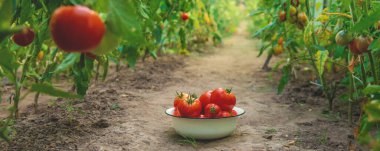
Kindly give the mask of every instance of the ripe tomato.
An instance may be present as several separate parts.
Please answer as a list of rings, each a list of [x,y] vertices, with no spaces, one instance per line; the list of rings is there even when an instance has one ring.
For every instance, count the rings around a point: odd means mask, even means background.
[[[231,116],[237,116],[237,112],[235,110],[231,110],[230,113]]]
[[[286,21],[286,12],[284,11],[280,11],[278,15],[279,15],[279,21],[282,22]]]
[[[343,30],[339,31],[336,35],[335,39],[337,44],[342,46],[346,46],[347,45],[351,42],[353,38],[351,33],[346,30]]]
[[[219,117],[230,117],[231,116],[230,112],[226,111],[221,111],[218,116]]]
[[[26,46],[32,43],[35,37],[35,35],[34,31],[30,28],[24,28],[21,33],[14,34],[11,39],[18,45],[21,46]]]
[[[174,100],[174,107],[178,107],[178,104],[182,102],[187,100],[188,98],[189,100],[190,95],[186,93],[181,92],[181,93],[176,92],[176,96]]]
[[[181,13],[181,18],[183,21],[187,21],[189,18],[189,17],[188,13]]]
[[[100,43],[104,35],[105,31],[105,27],[99,15],[95,12],[88,8],[84,6],[62,6],[55,10],[51,18],[50,23],[51,34],[56,45],[61,49],[67,52],[88,52],[96,48]]]
[[[357,47],[361,53],[367,52],[369,51],[368,48],[372,42],[373,40],[373,38],[371,37],[360,36],[356,39],[358,40]]]
[[[198,117],[202,119],[207,118],[205,115],[202,114]]]
[[[219,106],[222,110],[232,110],[236,103],[236,98],[234,94],[233,94],[229,88],[226,92],[226,90],[222,88],[216,88],[211,94],[210,102],[215,104]]]
[[[218,105],[211,103],[207,105],[206,105],[204,109],[204,113],[206,117],[211,117],[209,118],[217,117],[221,111],[220,107]]]
[[[380,19],[377,23],[377,29],[380,30]]]
[[[356,38],[352,40],[349,44],[349,48],[352,53],[357,54],[361,54],[361,53],[357,46],[358,45],[358,41]]]
[[[185,101],[179,103],[178,106],[179,113],[180,113],[182,117],[199,117],[202,111],[202,105],[199,99],[191,98],[190,98]]]
[[[211,93],[213,91],[208,91],[204,92],[200,97],[199,100],[200,100],[202,104],[202,108],[203,108],[208,104],[210,103]]]
[[[283,45],[283,41],[284,43],[283,37],[280,37],[278,40],[278,45]]]
[[[39,51],[38,55],[37,56],[38,61],[41,61],[44,57],[44,52],[43,51]]]
[[[176,107],[173,113],[173,115],[177,117],[181,117],[181,115],[178,109]]]

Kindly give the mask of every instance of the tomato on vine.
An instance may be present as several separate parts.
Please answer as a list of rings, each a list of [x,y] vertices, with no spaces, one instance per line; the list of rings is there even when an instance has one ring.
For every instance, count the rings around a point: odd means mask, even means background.
[[[280,11],[278,15],[279,15],[279,21],[282,22],[286,21],[286,12],[284,11]]]
[[[51,34],[54,41],[59,48],[67,52],[88,52],[96,48],[100,43],[105,33],[105,26],[100,17],[97,13],[90,9],[84,6],[62,6],[55,10],[51,18],[50,23]]]
[[[25,28],[20,32],[22,33],[17,33],[13,35],[11,39],[18,45],[23,47],[27,46],[32,43],[35,37],[35,35],[34,31],[30,28]]]
[[[183,13],[181,13],[181,18],[183,21],[187,21],[189,18],[189,14],[185,12]]]
[[[278,45],[283,45],[284,41],[283,37],[280,37],[278,40]]]
[[[277,56],[283,53],[284,49],[282,45],[276,45],[273,49],[274,55]]]
[[[44,56],[44,52],[43,51],[39,51],[38,55],[37,56],[38,61],[39,61],[43,60]]]
[[[349,31],[345,30],[340,30],[342,31],[339,31],[336,35],[335,39],[337,44],[342,46],[346,46],[347,45],[353,40],[353,36],[352,35]]]

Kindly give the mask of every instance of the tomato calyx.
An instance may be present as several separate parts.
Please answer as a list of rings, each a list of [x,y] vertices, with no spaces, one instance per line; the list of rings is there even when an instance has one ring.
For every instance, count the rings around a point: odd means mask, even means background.
[[[228,94],[231,94],[232,90],[232,88],[227,89],[229,88],[225,89]]]

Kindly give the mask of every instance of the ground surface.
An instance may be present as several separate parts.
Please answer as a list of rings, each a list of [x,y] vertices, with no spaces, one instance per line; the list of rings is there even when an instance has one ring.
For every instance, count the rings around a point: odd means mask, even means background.
[[[248,39],[242,27],[240,32],[229,38],[225,39],[223,47],[217,48],[207,48],[204,53],[194,54],[190,57],[176,56],[164,56],[156,60],[148,60],[144,63],[139,63],[135,70],[124,68],[118,73],[113,73],[106,82],[94,84],[83,102],[58,100],[54,101],[45,101],[37,114],[33,113],[31,108],[24,109],[24,113],[15,126],[17,134],[11,144],[0,143],[0,150],[156,150],[288,150],[347,150],[352,138],[352,128],[347,126],[341,116],[336,120],[322,115],[321,101],[325,101],[318,91],[308,84],[298,83],[291,84],[283,95],[276,95],[276,84],[268,77],[278,77],[277,73],[262,72],[261,67],[266,57],[257,58],[257,41]],[[171,118],[164,114],[164,110],[172,106],[172,101],[176,91],[193,92],[199,94],[204,91],[219,87],[232,87],[237,97],[237,106],[246,109],[246,114],[239,118],[237,130],[230,137],[213,141],[199,141],[192,145],[176,134],[171,125]]]

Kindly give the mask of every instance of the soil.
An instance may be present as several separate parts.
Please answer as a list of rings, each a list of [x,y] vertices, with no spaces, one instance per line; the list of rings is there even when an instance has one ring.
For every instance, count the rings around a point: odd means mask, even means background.
[[[256,151],[267,150],[316,150],[320,151],[343,150],[360,150],[353,140],[353,128],[346,123],[346,113],[338,111],[341,106],[337,102],[337,111],[332,114],[323,114],[326,106],[326,99],[317,87],[305,81],[299,80],[291,82],[283,94],[277,95],[277,80],[269,77],[279,78],[280,74],[276,72],[262,72],[261,67],[266,57],[257,58],[259,41],[250,39],[244,28],[246,24],[242,24],[242,28],[232,37],[225,39],[222,47],[207,47],[200,53],[194,53],[190,56],[166,55],[160,57],[156,60],[148,59],[143,62],[138,63],[135,69],[124,67],[118,72],[112,73],[106,81],[94,84],[83,101],[73,100],[42,100],[38,113],[34,113],[31,106],[24,109],[21,117],[14,126],[16,133],[11,144],[0,143],[1,150],[27,150],[31,151],[52,150],[203,150],[252,150]],[[210,141],[193,141],[187,140],[177,135],[171,125],[171,118],[164,114],[165,109],[172,107],[172,103],[176,91],[193,92],[198,94],[219,87],[232,88],[237,98],[237,106],[246,109],[246,114],[240,117],[236,131],[230,136],[222,139]],[[272,63],[276,62],[276,58]]]

